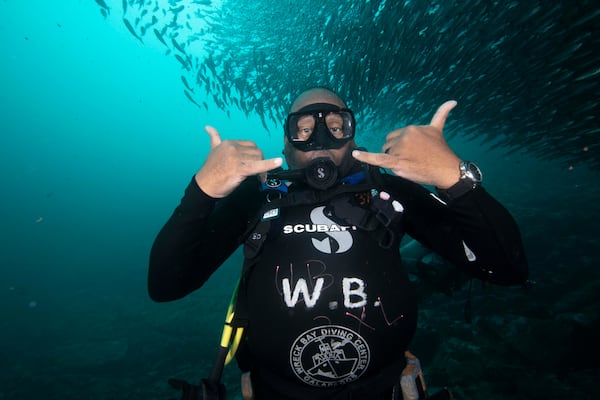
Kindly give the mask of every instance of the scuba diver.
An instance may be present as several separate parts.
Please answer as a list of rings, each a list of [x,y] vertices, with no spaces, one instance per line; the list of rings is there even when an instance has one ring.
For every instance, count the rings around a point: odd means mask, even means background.
[[[440,106],[429,125],[404,127],[389,133],[380,153],[370,153],[355,144],[355,116],[340,97],[326,88],[314,88],[301,93],[293,103],[284,125],[284,154],[289,170],[282,170],[282,158],[265,159],[255,143],[247,140],[222,140],[217,130],[207,126],[211,149],[205,161],[186,189],[183,198],[156,238],[150,254],[148,282],[151,299],[161,302],[179,299],[201,287],[213,273],[238,247],[243,246],[245,259],[237,289],[229,310],[220,350],[211,376],[196,385],[172,379],[170,385],[183,391],[183,399],[222,399],[226,392],[219,378],[225,358],[235,357],[242,374],[242,390],[245,399],[267,400],[274,399],[425,399],[422,384],[415,392],[414,381],[419,379],[418,365],[408,349],[417,327],[417,299],[401,257],[400,244],[406,234],[471,277],[499,285],[521,285],[528,277],[528,268],[518,228],[510,213],[482,187],[482,173],[474,163],[461,160],[448,146],[442,133],[446,118],[457,102],[449,101]],[[424,185],[436,187],[436,193],[428,190]]]

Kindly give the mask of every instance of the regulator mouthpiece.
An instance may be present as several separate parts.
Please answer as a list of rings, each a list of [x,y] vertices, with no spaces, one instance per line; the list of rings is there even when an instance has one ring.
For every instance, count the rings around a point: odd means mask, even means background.
[[[314,189],[325,190],[334,186],[338,179],[338,168],[332,160],[326,157],[313,159],[306,168],[295,170],[284,170],[268,173],[267,180],[284,180],[305,182]]]

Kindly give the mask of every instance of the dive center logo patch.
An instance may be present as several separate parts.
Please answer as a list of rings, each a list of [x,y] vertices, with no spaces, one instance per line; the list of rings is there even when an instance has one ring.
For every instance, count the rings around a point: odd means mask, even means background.
[[[359,378],[368,367],[370,359],[370,351],[367,343],[358,333],[344,327],[335,325],[328,325],[314,328],[305,332],[298,337],[293,344],[290,353],[290,365],[297,377],[308,385],[319,387],[333,387],[351,382]]]

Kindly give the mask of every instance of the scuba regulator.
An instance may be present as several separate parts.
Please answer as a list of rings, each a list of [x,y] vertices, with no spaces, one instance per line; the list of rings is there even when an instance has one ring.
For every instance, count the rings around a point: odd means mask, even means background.
[[[332,160],[326,157],[313,159],[306,168],[294,170],[277,170],[267,174],[267,186],[272,187],[278,187],[283,179],[296,182],[300,181],[307,184],[311,187],[318,190],[325,190],[330,188],[338,181],[338,168]]]

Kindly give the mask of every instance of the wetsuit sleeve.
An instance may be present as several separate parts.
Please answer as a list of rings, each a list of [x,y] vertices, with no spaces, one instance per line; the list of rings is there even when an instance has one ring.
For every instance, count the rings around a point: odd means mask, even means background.
[[[511,285],[524,283],[528,276],[528,266],[518,226],[509,212],[480,186],[447,204],[440,202],[428,190],[417,184],[401,179],[393,179],[396,193],[404,193],[405,207],[405,225],[406,233],[466,272],[479,279],[502,285]]]
[[[210,197],[199,188],[194,179],[190,182],[180,203],[156,237],[151,250],[149,263],[148,286],[150,297],[156,301],[168,301],[181,298],[203,285],[214,271],[232,254],[241,243],[248,224],[258,210],[259,204],[258,200],[259,184],[257,178],[249,178],[227,197],[218,200]]]

